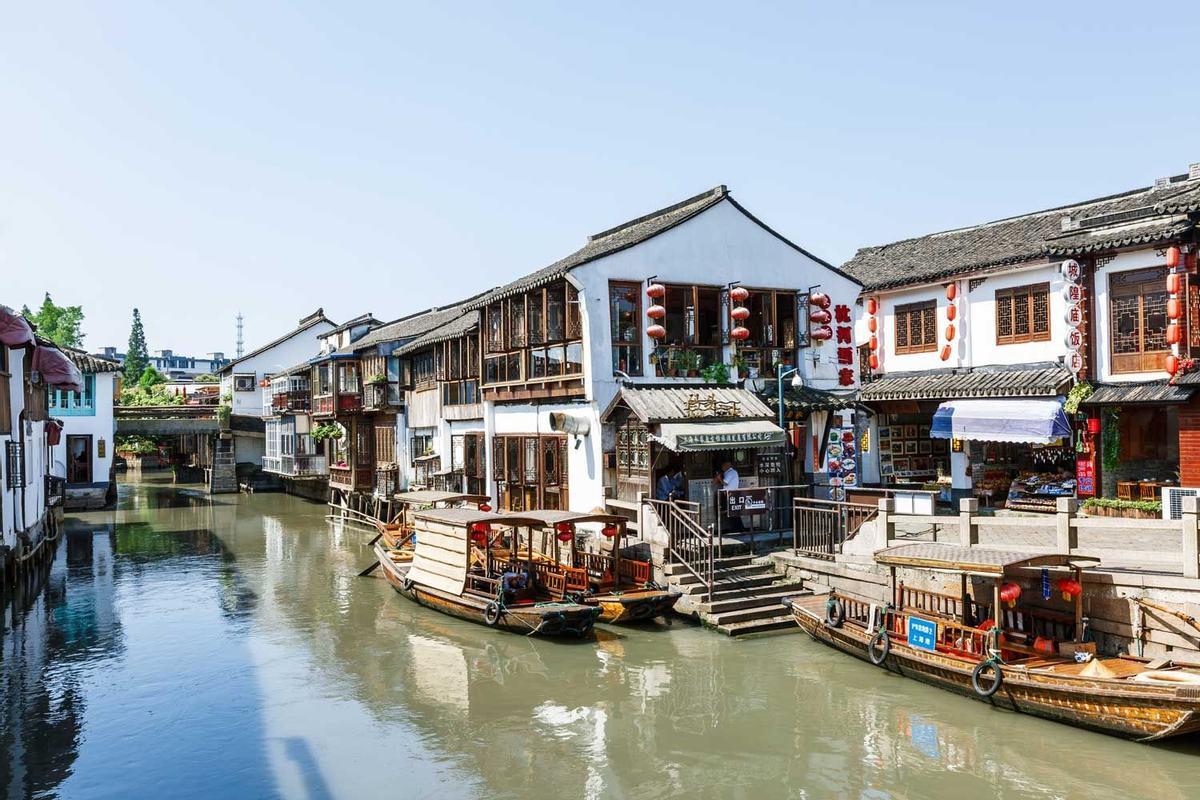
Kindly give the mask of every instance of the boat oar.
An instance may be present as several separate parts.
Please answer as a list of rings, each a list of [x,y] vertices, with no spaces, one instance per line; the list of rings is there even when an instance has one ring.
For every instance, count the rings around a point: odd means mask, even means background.
[[[1182,611],[1172,609],[1166,606],[1144,598],[1133,598],[1135,601],[1143,606],[1174,616],[1195,628],[1200,631],[1200,625],[1195,618]]]
[[[356,575],[359,577],[363,577],[367,576],[380,566],[380,561],[376,560],[372,564],[361,571]]]
[[[383,534],[383,531],[380,531],[369,541],[368,546],[372,546],[380,539]]]

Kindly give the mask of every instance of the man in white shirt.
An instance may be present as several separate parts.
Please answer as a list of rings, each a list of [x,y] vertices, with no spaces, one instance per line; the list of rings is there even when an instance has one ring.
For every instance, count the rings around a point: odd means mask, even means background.
[[[740,483],[740,477],[730,460],[725,460],[721,466],[721,470],[714,478],[714,484],[718,490],[738,490]],[[722,527],[725,532],[741,532],[743,528],[740,516],[728,514],[726,510],[726,516]],[[727,494],[724,499],[727,506],[728,500]]]
[[[722,463],[721,472],[718,481],[720,484],[720,488],[727,490],[735,490],[739,488],[740,477],[738,473],[731,462],[728,460]]]

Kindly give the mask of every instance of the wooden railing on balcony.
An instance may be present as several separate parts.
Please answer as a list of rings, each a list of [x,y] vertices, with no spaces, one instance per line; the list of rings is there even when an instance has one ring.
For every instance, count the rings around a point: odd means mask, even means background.
[[[367,489],[372,486],[373,472],[372,467],[328,466],[329,482],[332,487],[346,490]]]
[[[384,383],[366,384],[363,396],[363,403],[366,408],[375,409],[381,409],[390,407],[393,403],[391,397],[391,393],[396,384],[394,383]]]
[[[272,408],[276,413],[285,412],[309,411],[311,406],[311,397],[309,391],[289,391],[272,395]]]
[[[335,407],[335,399],[333,395],[326,395],[322,396],[316,396],[311,399],[311,411],[314,416],[333,416]]]

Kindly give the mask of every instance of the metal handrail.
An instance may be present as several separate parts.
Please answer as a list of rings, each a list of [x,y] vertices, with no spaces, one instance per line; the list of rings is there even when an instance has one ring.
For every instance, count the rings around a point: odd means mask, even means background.
[[[874,506],[808,498],[793,498],[793,550],[830,559],[847,540],[853,538],[865,523],[874,518],[878,513],[878,508]]]
[[[642,502],[653,510],[662,526],[666,528],[668,533],[667,561],[680,564],[699,580],[705,589],[705,599],[710,601],[713,592],[715,567],[714,560],[713,531],[711,525],[707,530],[698,523],[699,505],[685,501],[667,501],[645,498]]]

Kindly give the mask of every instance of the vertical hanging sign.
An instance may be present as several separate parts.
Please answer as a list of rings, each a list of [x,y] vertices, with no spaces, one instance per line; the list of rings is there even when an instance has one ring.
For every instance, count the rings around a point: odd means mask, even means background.
[[[1083,288],[1080,282],[1082,275],[1082,268],[1078,261],[1071,258],[1062,263],[1061,270],[1066,282],[1063,289],[1063,297],[1066,305],[1065,318],[1067,329],[1065,340],[1067,351],[1065,362],[1067,368],[1078,380],[1084,371],[1084,360],[1082,352],[1084,336],[1080,327],[1083,321]]]

